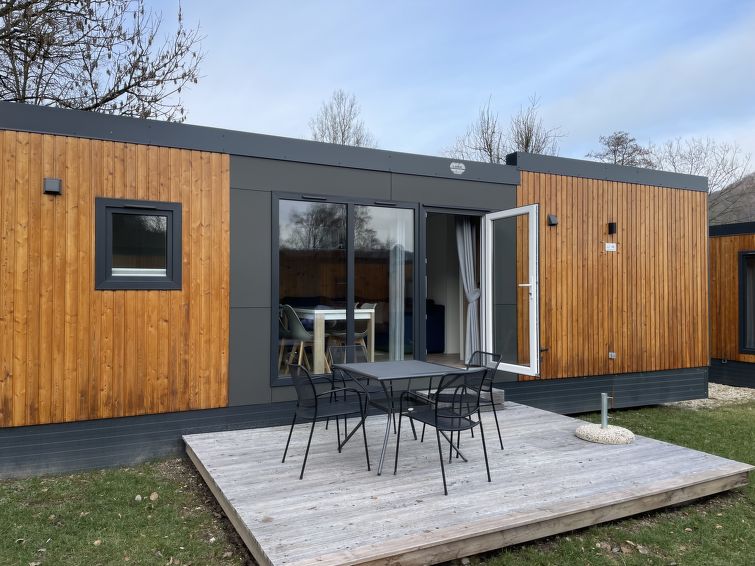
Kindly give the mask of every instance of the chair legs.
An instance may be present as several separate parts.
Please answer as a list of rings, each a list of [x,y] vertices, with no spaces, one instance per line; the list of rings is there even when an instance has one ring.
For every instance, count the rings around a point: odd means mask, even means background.
[[[289,433],[282,460],[282,463],[285,463],[285,460],[290,442],[295,423],[296,423],[297,414],[295,412]]]
[[[316,422],[316,419],[313,419],[306,450],[299,479],[303,479],[304,470],[305,468],[311,443]]]
[[[499,439],[500,447],[502,451],[504,447],[502,440],[502,436],[499,423],[497,416],[496,405],[492,398],[492,392],[491,395],[490,403],[495,421]]]
[[[484,432],[482,421],[481,413],[478,407],[478,415],[480,430],[480,434],[482,442],[485,462],[488,482],[492,482],[491,478],[488,459],[485,441]]]
[[[438,429],[436,429],[436,434],[439,454],[444,490],[444,495],[448,495],[444,465],[444,459],[441,444],[440,433]]]

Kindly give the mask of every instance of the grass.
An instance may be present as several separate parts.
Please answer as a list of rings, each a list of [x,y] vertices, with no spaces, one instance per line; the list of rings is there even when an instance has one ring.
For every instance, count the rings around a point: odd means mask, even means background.
[[[251,564],[251,557],[203,483],[186,460],[174,459],[128,468],[0,482],[0,564],[52,564],[81,565],[118,564],[160,565]],[[755,565],[755,477],[751,477],[751,484],[746,488],[677,508],[650,513],[473,558],[470,562],[487,566],[580,564],[585,565],[645,564],[712,565]],[[755,464],[755,403],[704,410],[658,407],[614,412],[612,423],[629,428],[637,433],[746,462]],[[585,420],[597,421],[599,415],[586,415]],[[149,500],[152,493],[159,495],[155,501]]]
[[[713,566],[754,565],[755,561],[755,475],[751,473],[748,487],[680,507],[659,511],[507,549],[472,561],[490,566],[505,566],[525,563],[535,565],[559,565],[563,564],[604,565],[667,564]],[[712,409],[694,410],[671,407],[657,407],[613,412],[611,424],[623,426],[639,434],[755,465],[755,402]],[[599,414],[583,415],[584,420],[599,422]]]
[[[43,564],[88,565],[106,564],[169,565],[245,564],[249,562],[248,554],[200,479],[184,460],[174,459],[134,467],[58,476],[0,482],[0,564],[39,565]],[[154,501],[149,498],[154,492],[158,495]]]

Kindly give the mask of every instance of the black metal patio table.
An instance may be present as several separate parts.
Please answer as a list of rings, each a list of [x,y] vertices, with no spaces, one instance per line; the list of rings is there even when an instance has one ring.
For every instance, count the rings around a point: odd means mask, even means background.
[[[451,366],[415,360],[369,362],[334,364],[333,368],[339,368],[354,376],[376,381],[383,387],[388,405],[382,408],[387,411],[387,418],[384,439],[378,466],[378,475],[381,475],[389,436],[392,419],[398,404],[394,403],[392,382],[402,380],[410,382],[406,387],[410,388],[412,379],[430,378],[439,377],[454,372],[465,371]]]

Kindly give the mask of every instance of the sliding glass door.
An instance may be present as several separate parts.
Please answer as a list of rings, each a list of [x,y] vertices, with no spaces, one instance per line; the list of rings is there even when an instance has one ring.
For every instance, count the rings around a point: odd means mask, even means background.
[[[370,204],[313,199],[293,199],[282,196],[276,200],[277,208],[277,295],[278,301],[273,354],[274,376],[288,376],[290,364],[301,364],[316,375],[331,371],[332,353],[339,347],[354,345],[366,352],[366,358],[375,361],[410,359],[414,357],[415,239],[415,209],[392,205],[388,203]]]
[[[375,206],[354,205],[355,306],[357,310],[374,309],[374,335],[368,336],[368,319],[355,319],[355,330],[354,343],[366,345],[370,358],[377,361],[411,359],[413,355],[414,243],[414,210]]]

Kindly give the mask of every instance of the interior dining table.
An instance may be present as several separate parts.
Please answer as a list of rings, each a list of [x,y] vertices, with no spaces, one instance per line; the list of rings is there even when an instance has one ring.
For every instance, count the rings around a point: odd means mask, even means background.
[[[314,336],[313,347],[313,374],[325,374],[325,321],[345,321],[347,317],[347,308],[331,308],[293,308],[299,318],[313,321],[313,332]],[[374,362],[375,344],[375,308],[354,308],[354,320],[368,320],[367,345],[369,360]]]

